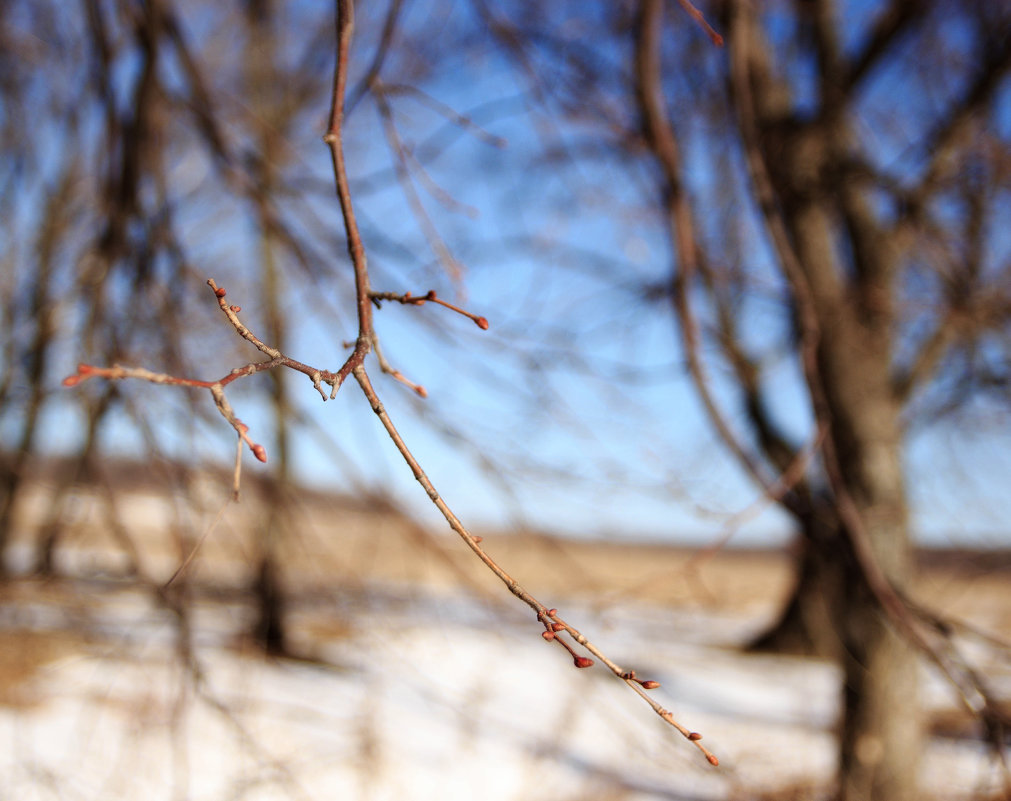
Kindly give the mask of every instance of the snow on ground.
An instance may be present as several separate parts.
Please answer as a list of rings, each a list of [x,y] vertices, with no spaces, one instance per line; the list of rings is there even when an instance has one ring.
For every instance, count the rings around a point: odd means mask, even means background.
[[[745,799],[786,787],[824,784],[834,772],[833,726],[839,677],[833,667],[812,660],[744,656],[729,648],[755,626],[755,621],[638,606],[599,612],[573,605],[562,613],[618,662],[662,683],[655,697],[720,755],[721,768],[710,767],[695,748],[667,726],[624,685],[602,669],[576,670],[562,648],[545,643],[532,616],[485,607],[470,598],[382,593],[360,600],[352,616],[339,606],[299,610],[294,618],[299,642],[321,659],[314,661],[276,661],[242,654],[233,637],[248,621],[242,606],[204,602],[196,609],[199,681],[177,656],[172,618],[133,589],[102,597],[74,620],[104,635],[87,647],[40,668],[33,680],[43,702],[20,708],[0,708],[0,800],[198,801],[308,799],[545,801],[549,799],[670,800]],[[936,739],[924,760],[924,784],[945,799],[967,798],[991,785],[995,777],[982,746],[974,741]],[[19,607],[20,619],[5,618],[6,625],[50,627],[59,614],[43,605]]]

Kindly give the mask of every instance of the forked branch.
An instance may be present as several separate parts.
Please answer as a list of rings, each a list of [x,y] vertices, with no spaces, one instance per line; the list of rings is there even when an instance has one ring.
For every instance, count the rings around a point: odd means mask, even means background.
[[[351,354],[336,372],[313,367],[291,358],[256,336],[239,318],[241,307],[225,302],[226,291],[211,279],[207,280],[224,315],[238,334],[266,356],[267,360],[237,367],[216,382],[170,376],[145,369],[116,366],[104,368],[80,364],[77,373],[63,382],[70,387],[94,376],[109,379],[137,378],[155,383],[206,389],[211,393],[218,409],[261,462],[266,460],[266,450],[248,437],[248,428],[235,416],[225,396],[225,387],[239,378],[284,366],[308,376],[324,401],[335,396],[347,377],[352,375],[401,456],[450,527],[512,594],[529,607],[543,628],[542,636],[546,641],[560,645],[572,658],[576,668],[590,668],[595,661],[581,652],[590,653],[645,700],[658,715],[695,745],[712,765],[719,765],[719,759],[700,742],[702,736],[682,725],[646,692],[660,687],[657,681],[639,678],[635,673],[616,664],[574,627],[559,617],[558,612],[537,600],[483,549],[480,537],[471,533],[446,503],[404,441],[371,382],[365,366],[367,355],[375,350],[381,368],[424,395],[423,388],[409,382],[383,360],[373,325],[372,311],[384,301],[419,306],[431,302],[466,316],[482,329],[488,329],[487,319],[439,299],[433,291],[421,296],[371,291],[366,255],[353,209],[342,142],[345,90],[354,17],[352,0],[337,0],[337,56],[329,127],[324,137],[331,153],[336,189],[341,208],[351,264],[354,271],[358,333]],[[331,388],[329,394],[324,391],[323,384]]]

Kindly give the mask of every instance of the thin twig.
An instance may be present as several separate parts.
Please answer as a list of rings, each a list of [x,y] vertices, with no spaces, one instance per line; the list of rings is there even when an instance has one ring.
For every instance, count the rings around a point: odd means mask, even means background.
[[[370,292],[369,295],[378,308],[381,301],[394,301],[404,305],[423,305],[427,302],[432,302],[438,304],[472,320],[481,330],[488,330],[489,324],[485,317],[472,313],[456,305],[439,298],[434,290],[431,290],[424,295],[420,296],[413,295],[409,292],[398,294],[390,292]]]
[[[321,385],[332,386],[329,398],[334,397],[348,375],[353,375],[373,411],[425,492],[452,528],[485,566],[519,599],[532,609],[544,628],[544,640],[555,642],[568,652],[577,668],[589,668],[595,661],[576,652],[576,646],[590,653],[641,696],[659,716],[696,746],[713,766],[720,764],[716,756],[700,743],[701,735],[681,725],[670,713],[645,693],[660,686],[656,681],[639,679],[633,670],[623,670],[575,628],[558,617],[557,611],[538,601],[483,549],[480,538],[469,531],[446,503],[405,443],[374,389],[365,368],[365,357],[375,349],[382,369],[423,395],[423,388],[406,380],[381,357],[373,327],[372,308],[387,300],[415,306],[431,301],[467,317],[484,330],[488,328],[488,320],[438,298],[433,291],[421,296],[371,291],[364,249],[351,200],[342,143],[344,95],[354,15],[352,0],[337,0],[337,56],[329,127],[324,139],[331,151],[337,195],[340,202],[355,281],[358,334],[352,353],[337,372],[318,369],[288,357],[278,349],[265,343],[239,320],[240,307],[226,302],[226,291],[211,279],[207,281],[228,321],[242,338],[270,358],[234,369],[221,379],[211,382],[156,373],[144,368],[78,366],[78,372],[63,381],[69,387],[93,377],[116,379],[135,378],[156,383],[210,390],[218,409],[260,460],[266,461],[266,451],[247,436],[248,427],[236,417],[223,391],[233,380],[283,366],[308,375],[325,402],[328,398]],[[163,598],[172,581],[183,572],[198,550],[203,536],[167,584],[158,588]],[[199,670],[194,661],[194,679],[199,689],[202,685]]]
[[[371,347],[373,334],[369,279],[365,251],[353,209],[343,147],[342,134],[344,103],[350,48],[354,25],[354,8],[352,0],[338,0],[336,25],[337,41],[337,57],[335,66],[333,96],[328,131],[323,137],[331,152],[337,194],[341,206],[349,253],[352,263],[355,280],[356,304],[359,331],[353,352],[337,372],[330,397],[334,398],[342,383],[353,370],[362,364]]]
[[[394,157],[393,164],[396,176],[410,208],[430,247],[452,280],[460,283],[464,270],[455,258],[428,214],[416,189],[408,163],[409,159],[406,149],[400,138],[394,119],[392,108],[382,91],[376,91],[375,95],[387,141]]]

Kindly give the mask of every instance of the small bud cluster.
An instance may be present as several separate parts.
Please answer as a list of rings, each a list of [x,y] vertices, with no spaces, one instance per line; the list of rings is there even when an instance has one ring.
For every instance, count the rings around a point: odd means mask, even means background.
[[[77,365],[77,370],[76,374],[63,378],[62,385],[66,387],[73,387],[93,376],[97,368],[87,364],[81,363]]]
[[[620,676],[626,681],[638,683],[643,689],[650,690],[660,688],[660,683],[654,680],[644,680],[638,678],[634,670],[630,670]]]
[[[440,299],[434,290],[430,290],[422,296],[415,296],[409,290],[401,295],[385,292],[370,292],[370,299],[378,308],[382,300],[396,301],[402,304],[416,305],[420,306],[430,301],[439,304],[472,320],[482,330],[489,330],[489,322],[486,318],[467,311],[447,301]]]
[[[541,634],[544,640],[550,642],[556,642],[568,651],[576,668],[584,669],[595,665],[594,660],[584,656],[576,654],[571,645],[557,635],[569,629],[564,622],[557,618],[558,609],[552,608],[543,611],[538,614],[538,618],[546,628]]]

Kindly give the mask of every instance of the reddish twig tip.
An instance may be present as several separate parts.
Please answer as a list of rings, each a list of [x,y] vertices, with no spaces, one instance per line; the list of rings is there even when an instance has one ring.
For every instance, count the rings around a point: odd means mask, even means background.
[[[80,363],[77,366],[77,370],[76,374],[63,378],[62,385],[66,387],[73,387],[77,385],[81,382],[92,376],[94,372],[94,368],[88,364]]]
[[[573,658],[575,667],[580,668],[588,668],[594,665],[594,660],[587,657],[577,656]]]
[[[682,7],[691,15],[707,34],[715,46],[722,47],[724,43],[724,39],[708,22],[705,17],[699,9],[695,7],[691,0],[679,0]]]

